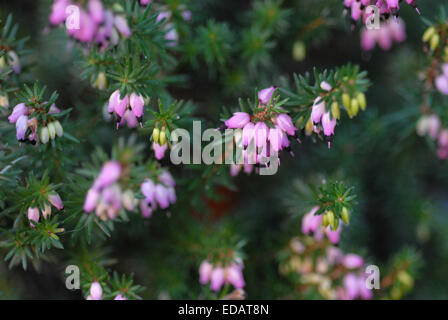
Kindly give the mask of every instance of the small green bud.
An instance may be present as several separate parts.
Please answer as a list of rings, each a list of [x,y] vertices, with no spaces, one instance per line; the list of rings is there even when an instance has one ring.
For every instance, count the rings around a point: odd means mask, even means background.
[[[337,101],[333,101],[331,105],[331,111],[333,118],[338,119],[340,119],[340,110],[339,103]]]
[[[440,40],[440,36],[437,34],[435,34],[431,37],[430,42],[430,46],[431,50],[435,51],[434,50],[439,46]]]
[[[304,42],[302,41],[295,41],[293,45],[293,59],[297,61],[303,61],[306,57],[306,46]]]
[[[352,99],[351,104],[351,109],[352,117],[357,115],[359,111],[359,103],[357,99]]]
[[[341,213],[341,219],[345,222],[343,223],[349,224],[349,222],[350,218],[349,213],[346,207],[343,207]]]
[[[49,135],[52,140],[54,140],[54,139],[56,135],[56,129],[53,123],[49,123],[48,126]]]
[[[153,139],[155,143],[158,143],[159,141],[160,131],[156,126],[153,131]]]
[[[329,225],[334,229],[335,221],[336,220],[333,211],[329,210],[331,211],[327,211],[326,214],[328,218]]]
[[[349,94],[347,93],[343,93],[342,96],[342,104],[348,109],[350,108],[350,104],[351,98]]]
[[[63,128],[59,121],[57,120],[53,122],[56,132],[56,133],[58,137],[62,137],[63,135]]]
[[[435,28],[433,27],[429,27],[424,33],[422,39],[424,42],[428,42],[436,32]]]
[[[326,228],[329,224],[328,217],[326,213],[324,213],[322,217],[322,225]]]
[[[49,131],[47,127],[43,127],[40,132],[40,137],[41,143],[46,144],[49,140]]]
[[[166,142],[166,134],[165,130],[162,129],[162,130],[159,135],[159,145],[163,146]]]
[[[359,104],[359,106],[363,112],[366,108],[366,99],[365,94],[361,92],[357,95],[357,99]]]
[[[413,278],[405,271],[399,271],[397,275],[397,279],[407,287],[410,288],[413,286],[414,282]]]

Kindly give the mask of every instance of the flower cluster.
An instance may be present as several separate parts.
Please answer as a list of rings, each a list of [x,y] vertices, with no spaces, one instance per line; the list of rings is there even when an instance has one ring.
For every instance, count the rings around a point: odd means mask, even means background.
[[[406,37],[405,25],[402,19],[399,19],[394,21],[389,19],[381,23],[379,29],[369,29],[364,27],[361,32],[361,46],[363,50],[368,51],[372,50],[377,43],[380,48],[387,51],[391,48],[393,42],[399,43],[405,41]]]
[[[53,103],[47,112],[44,108],[37,108],[33,106],[26,106],[25,103],[21,103],[15,106],[11,114],[8,118],[9,122],[16,124],[16,136],[18,141],[23,142],[29,142],[33,144],[39,141],[41,143],[46,144],[50,139],[54,140],[56,136],[62,137],[63,133],[63,128],[59,121],[50,115],[61,112]],[[43,113],[47,114],[45,121],[39,117],[40,120],[32,115],[37,112],[38,113]]]
[[[314,238],[317,240],[322,240],[325,234],[333,244],[337,244],[339,242],[341,229],[341,225],[339,222],[339,218],[335,217],[334,213],[332,211],[328,211],[323,214],[317,215],[315,213],[319,210],[319,206],[315,206],[306,214],[304,216],[302,220],[302,230],[303,234],[307,235],[314,234]],[[345,215],[344,219],[347,224],[348,211]]]
[[[47,202],[44,203],[43,208],[40,209],[36,207],[29,207],[28,209],[27,216],[31,227],[35,227],[34,222],[38,223],[40,216],[40,212],[42,212],[42,215],[44,219],[45,219],[50,216],[52,212],[51,205],[53,205],[56,209],[60,211],[64,208],[64,207],[63,203],[58,193],[53,192],[55,193],[50,193],[47,197],[48,204]]]
[[[340,107],[339,103],[335,98],[331,103],[330,108],[327,108],[327,103],[324,99],[324,96],[320,96],[315,98],[310,118],[306,124],[305,129],[306,134],[311,136],[312,132],[319,134],[322,130],[328,142],[329,149],[331,145],[331,138],[334,134],[334,130],[337,123],[337,119],[340,119]],[[345,92],[342,95],[342,103],[349,117],[352,118],[357,115],[360,109],[365,111],[366,105],[366,98],[363,92],[355,93],[354,98],[350,97],[349,93]],[[328,83],[323,80],[320,84],[321,89],[328,93],[332,93],[333,87]]]
[[[372,291],[367,288],[363,268],[365,264],[364,260],[361,256],[351,253],[346,254],[340,249],[332,245],[327,245],[319,240],[308,237],[303,238],[295,237],[290,240],[287,250],[287,259],[279,265],[281,275],[300,274],[300,283],[303,288],[316,287],[317,291],[325,298],[330,299],[372,299]]]
[[[88,0],[87,7],[85,8],[78,4],[74,4],[71,0],[55,0],[52,6],[52,10],[49,19],[51,26],[57,26],[65,22],[67,29],[67,33],[75,39],[83,43],[94,43],[98,44],[104,49],[111,45],[118,45],[120,33],[125,38],[130,37],[131,33],[127,20],[123,15],[116,15],[110,10],[104,9],[101,0]]]
[[[353,24],[360,20],[365,21],[373,13],[366,10],[366,7],[373,5],[377,7],[379,11],[380,16],[387,19],[392,15],[398,18],[398,13],[400,8],[399,3],[400,0],[344,0],[344,5],[345,9],[350,11],[351,20]],[[416,9],[416,10],[420,15],[420,12],[418,8],[415,0],[406,0],[407,4]]]
[[[115,90],[111,95],[109,99],[108,107],[108,111],[110,114],[114,113],[116,117],[116,123],[117,129],[121,126],[127,125],[130,128],[135,128],[138,122],[142,128],[142,118],[144,111],[144,106],[145,102],[143,96],[133,92],[131,95],[126,95],[122,98],[119,90]]]
[[[16,52],[12,50],[9,50],[6,55],[1,56],[0,59],[0,73],[4,72],[9,66],[12,69],[15,74],[19,74],[21,71],[21,66],[19,58]]]
[[[435,113],[431,115],[423,115],[417,123],[417,134],[421,136],[425,136],[427,135],[438,142],[438,147],[437,154],[440,159],[448,159],[448,129],[442,127],[440,119]]]
[[[219,291],[223,285],[229,284],[233,285],[237,289],[241,289],[245,286],[245,282],[243,276],[242,269],[243,271],[243,265],[241,261],[236,262],[232,262],[223,267],[220,263],[215,265],[211,263],[207,260],[204,260],[201,264],[199,269],[200,283],[204,285],[210,282],[211,290],[215,291]]]
[[[235,135],[236,144],[243,147],[244,165],[262,164],[263,158],[275,154],[284,149],[291,152],[290,147],[290,142],[288,136],[296,136],[296,129],[290,116],[285,113],[279,113],[274,111],[269,107],[275,91],[275,87],[269,87],[258,92],[258,102],[260,111],[252,116],[245,112],[235,112],[232,117],[225,121],[225,126],[229,129],[242,129],[241,135]],[[233,166],[232,172],[236,173],[242,166]],[[247,166],[246,172],[252,171],[251,167]]]
[[[140,206],[142,213],[143,217],[149,218],[154,210],[156,210],[158,206],[162,209],[167,209],[168,207],[176,202],[175,186],[175,182],[170,173],[164,170],[161,174],[158,175],[156,183],[150,179],[146,179],[141,186],[141,191],[145,198],[140,201]]]
[[[118,215],[122,207],[130,211],[134,210],[135,203],[135,199],[131,190],[127,190],[123,193],[118,182],[121,176],[122,171],[122,167],[118,161],[109,161],[104,164],[99,175],[96,179],[93,185],[89,190],[86,196],[83,208],[85,212],[89,213],[95,211],[96,215],[103,220],[111,219],[115,219]]]
[[[168,145],[165,126],[160,129],[162,130],[159,129],[157,124],[153,130],[152,136],[153,140],[153,147],[156,159],[159,160],[163,159],[163,158],[168,147]]]

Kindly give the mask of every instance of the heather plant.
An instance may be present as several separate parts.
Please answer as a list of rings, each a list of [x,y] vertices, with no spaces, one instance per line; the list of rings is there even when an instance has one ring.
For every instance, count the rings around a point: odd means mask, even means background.
[[[446,298],[444,270],[448,256],[445,209],[446,161],[448,157],[448,119],[445,109],[448,92],[448,19],[444,8],[413,0],[402,1],[258,0],[249,1],[189,0],[26,0],[0,4],[0,255],[0,295],[7,298],[68,298],[94,300],[161,299],[367,299]],[[173,161],[184,156],[191,162]]]

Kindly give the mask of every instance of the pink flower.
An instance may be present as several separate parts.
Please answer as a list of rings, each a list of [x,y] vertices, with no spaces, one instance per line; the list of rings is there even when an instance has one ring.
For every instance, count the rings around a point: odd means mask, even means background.
[[[104,9],[101,1],[99,0],[89,0],[88,4],[88,8],[90,16],[91,16],[93,21],[97,24],[101,24],[104,20]]]
[[[215,291],[219,291],[221,287],[224,283],[225,279],[225,274],[224,269],[220,267],[217,267],[213,269],[213,270],[210,277],[211,281],[211,290]]]
[[[254,128],[254,132],[255,142],[256,147],[260,148],[265,146],[269,133],[269,129],[267,125],[262,121],[260,121],[255,124]]]
[[[130,99],[129,103],[132,110],[132,111],[137,118],[141,118],[143,114],[144,99],[143,98],[141,95],[137,95],[136,93],[132,93],[130,97]]]
[[[93,188],[97,190],[106,187],[110,185],[119,179],[121,174],[121,166],[119,162],[115,161],[109,161],[104,164],[101,171],[94,184]]]
[[[167,143],[161,146],[157,143],[154,142],[153,144],[153,148],[155,153],[155,158],[158,160],[164,159],[163,158],[165,154],[166,149],[167,151]]]
[[[273,86],[266,88],[258,92],[258,99],[261,104],[266,105],[270,102],[271,99],[273,94],[275,91],[275,87]]]
[[[284,131],[290,135],[295,135],[295,132],[296,128],[295,128],[291,118],[289,115],[285,114],[281,113],[283,114],[279,114],[276,118],[275,121],[280,128]]]
[[[55,193],[53,194],[48,195],[48,201],[55,207],[59,210],[62,210],[64,207],[63,203],[59,195],[60,194]]]
[[[331,243],[335,244],[339,243],[340,237],[340,233],[342,229],[340,224],[338,228],[338,229],[333,231],[330,227],[330,226],[324,229],[324,232]]]
[[[96,281],[92,283],[90,289],[90,296],[92,299],[93,300],[101,300],[102,296],[102,288],[100,284]]]
[[[204,260],[201,264],[199,269],[200,281],[201,284],[205,284],[209,282],[211,277],[211,274],[213,270],[213,265],[208,262],[209,261]]]
[[[320,227],[322,219],[322,215],[315,215],[315,213],[319,210],[319,206],[315,206],[303,217],[302,222],[302,232],[307,235],[316,231]]]
[[[320,84],[321,89],[325,91],[329,91],[333,88],[332,87],[328,82],[324,81],[323,80]]]
[[[152,0],[140,0],[140,4],[142,5],[146,5],[150,3],[151,3]]]
[[[227,281],[231,284],[237,289],[241,289],[245,286],[245,282],[244,280],[242,271],[240,266],[235,263],[233,263],[225,269],[225,276]]]
[[[243,128],[250,120],[250,115],[244,112],[236,112],[231,118],[225,121],[225,126],[226,124],[227,128]]]
[[[155,199],[161,208],[164,209],[168,208],[168,207],[170,203],[169,194],[169,190],[160,184],[157,184],[155,187],[155,193],[154,195]]]
[[[313,108],[312,106],[311,118],[312,122],[316,125],[316,124],[320,123],[323,113],[324,115],[325,109],[325,103],[321,97],[317,97],[314,101]]]
[[[361,46],[364,51],[369,51],[373,49],[375,47],[376,43],[377,35],[378,35],[377,30],[373,29],[371,29],[363,28],[361,32]]]
[[[143,217],[146,218],[150,218],[152,214],[153,208],[148,206],[148,202],[147,204],[146,200],[141,200],[140,203],[140,207],[142,214]]]
[[[92,188],[91,190],[90,188],[85,199],[85,201],[83,207],[84,211],[89,213],[93,211],[95,209],[98,202],[99,198],[100,195],[98,191]]]
[[[442,94],[447,95],[448,95],[448,75],[445,74],[441,74],[443,75],[438,76],[435,81],[435,84],[437,88]]]
[[[251,122],[249,122],[243,127],[242,138],[242,142],[243,146],[248,146],[254,137],[254,129],[255,125]]]
[[[346,268],[351,269],[361,268],[364,263],[364,261],[362,257],[358,255],[354,254],[348,254],[344,256],[343,263]]]
[[[39,214],[39,209],[35,207],[29,207],[28,210],[27,216],[30,222],[30,226],[34,227],[34,224],[30,221],[33,221],[37,223],[39,220],[40,212]]]
[[[359,283],[358,279],[356,275],[352,273],[349,273],[344,277],[343,282],[346,294],[346,298],[350,300],[351,300],[355,299],[358,295],[359,291]]]
[[[28,117],[25,115],[21,115],[18,119],[16,123],[16,134],[17,140],[21,141],[25,140],[25,136],[28,128]]]
[[[171,175],[168,171],[163,171],[158,177],[159,181],[163,183],[165,186],[169,187],[173,187],[175,186],[175,182]]]
[[[52,5],[52,9],[49,20],[52,25],[58,25],[64,22],[66,18],[66,7],[71,4],[69,0],[55,0]]]
[[[128,24],[127,19],[121,16],[116,16],[114,19],[114,24],[115,26],[123,37],[126,38],[130,37],[131,33],[131,31]]]
[[[12,123],[16,123],[19,117],[20,117],[27,114],[28,110],[24,103],[19,103],[21,104],[17,104],[13,109],[12,113],[8,118],[9,122]]]
[[[116,300],[127,300],[127,298],[120,293],[121,294],[119,294],[113,299]]]
[[[146,202],[149,203],[154,203],[155,197],[155,185],[153,181],[149,179],[147,179],[141,186],[141,191],[146,198]]]
[[[273,128],[269,129],[269,134],[268,139],[270,143],[271,148],[272,151],[277,152],[281,150],[282,148],[283,136],[285,135],[281,129],[277,127],[275,128]]]
[[[329,136],[334,135],[334,129],[336,125],[336,119],[331,119],[331,117],[330,112],[326,112],[322,117],[322,125],[324,133],[324,135]]]

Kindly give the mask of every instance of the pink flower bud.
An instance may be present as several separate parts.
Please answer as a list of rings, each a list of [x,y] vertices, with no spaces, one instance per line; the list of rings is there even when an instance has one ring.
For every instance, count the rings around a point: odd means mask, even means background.
[[[136,117],[140,117],[143,115],[143,111],[144,101],[143,97],[134,93],[132,93],[130,97],[130,106],[132,110],[132,111]]]
[[[98,191],[92,188],[93,189],[89,189],[88,193],[87,193],[83,207],[84,211],[89,213],[93,211],[95,209],[99,199],[99,195],[100,196]]]
[[[199,269],[200,281],[201,284],[205,284],[209,282],[210,280],[211,274],[213,270],[213,265],[208,262],[206,260],[202,262]]]
[[[169,201],[169,193],[168,189],[159,184],[158,183],[155,187],[155,193],[154,195],[157,202],[162,209],[164,209],[168,208],[170,202]]]
[[[16,136],[19,141],[25,140],[25,136],[28,128],[28,117],[25,115],[21,115],[18,119],[16,123]]]
[[[362,257],[358,255],[354,254],[348,254],[344,256],[343,263],[346,268],[351,269],[361,268],[364,263],[364,261]]]
[[[260,148],[265,146],[266,144],[267,138],[269,134],[269,129],[267,125],[262,121],[260,121],[255,124],[254,130],[255,142],[256,147]]]
[[[30,207],[29,206],[27,215],[30,222],[30,226],[34,227],[34,223],[30,221],[33,221],[37,223],[39,220],[40,212],[39,214],[39,209],[35,207]]]
[[[158,177],[159,181],[160,181],[166,186],[170,187],[174,187],[175,186],[175,182],[171,175],[168,171],[163,171]]]
[[[211,274],[211,290],[215,291],[219,291],[221,287],[224,283],[225,277],[224,269],[220,267],[214,268]]]
[[[126,38],[130,37],[131,33],[131,31],[128,24],[127,19],[121,16],[116,16],[114,19],[114,24],[115,26],[123,37]]]
[[[232,263],[230,267],[227,267],[225,271],[226,275],[226,280],[233,285],[236,289],[240,289],[244,287],[245,283],[242,272],[241,267],[234,263]]]
[[[96,281],[92,283],[90,289],[90,296],[92,299],[93,300],[101,300],[102,296],[102,288],[100,284]]]
[[[324,132],[324,133],[326,136],[330,136],[334,134],[334,130],[336,125],[336,119],[331,119],[331,117],[330,112],[326,112],[322,117],[322,125]]]
[[[258,92],[258,99],[261,104],[266,105],[268,104],[271,99],[273,94],[275,90],[275,87],[273,86],[266,88]]]
[[[12,123],[16,123],[19,117],[23,115],[26,115],[27,111],[27,108],[24,103],[20,103],[15,106],[12,113],[8,118],[9,122]]]
[[[161,146],[157,143],[154,142],[153,144],[153,148],[155,153],[155,158],[158,160],[164,159],[163,158],[165,154],[166,149],[167,151],[167,143]]]
[[[291,118],[289,115],[282,113],[283,114],[279,114],[276,118],[275,121],[280,128],[288,134],[293,136],[295,133],[296,128],[295,128]]]
[[[101,24],[104,20],[104,9],[101,1],[99,0],[89,0],[88,4],[88,8],[90,16],[91,16],[93,21],[97,24]]]
[[[315,206],[303,217],[302,222],[302,232],[307,235],[314,232],[318,229],[321,224],[322,219],[322,215],[315,215],[315,213],[319,210],[319,206]]]
[[[102,188],[106,187],[110,185],[119,179],[121,174],[121,166],[119,162],[115,161],[109,161],[104,164],[101,171],[94,184],[94,189],[98,190]]]
[[[55,207],[59,210],[62,210],[64,207],[63,203],[60,197],[57,193],[52,194],[48,195],[48,201]]]
[[[225,126],[226,124],[227,128],[243,128],[250,120],[250,115],[244,112],[236,112],[231,118],[225,121]]]
[[[314,101],[311,114],[311,119],[314,124],[318,124],[321,120],[323,113],[324,115],[325,109],[325,103],[321,97],[317,97]]]
[[[442,74],[443,75],[438,76],[435,81],[435,84],[437,88],[442,94],[447,95],[448,95],[448,77]]]

